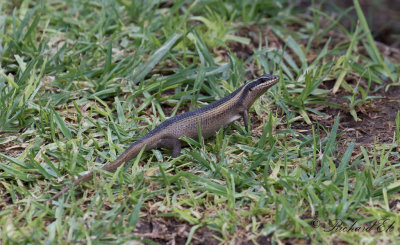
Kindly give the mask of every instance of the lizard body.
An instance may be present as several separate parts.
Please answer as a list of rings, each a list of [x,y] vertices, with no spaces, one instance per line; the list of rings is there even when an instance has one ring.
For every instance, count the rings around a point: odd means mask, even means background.
[[[204,139],[210,137],[222,127],[240,118],[244,120],[245,130],[249,129],[248,124],[248,110],[257,98],[264,94],[268,89],[279,81],[279,77],[274,75],[263,75],[245,84],[230,94],[220,100],[198,109],[181,114],[166,120],[147,134],[134,143],[113,162],[101,168],[107,171],[113,171],[136,156],[143,147],[145,151],[156,148],[168,148],[172,149],[172,157],[176,157],[180,155],[181,147],[181,137],[198,138],[198,122]],[[73,187],[83,182],[93,178],[95,173],[91,172],[73,181]],[[48,202],[57,198],[69,190],[71,186],[67,185],[60,191],[48,200]]]

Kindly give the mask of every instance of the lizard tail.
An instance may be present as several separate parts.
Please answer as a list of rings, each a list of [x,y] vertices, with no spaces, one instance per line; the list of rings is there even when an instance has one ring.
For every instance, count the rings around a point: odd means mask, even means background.
[[[102,167],[102,170],[111,171],[115,171],[118,167],[127,162],[136,156],[144,146],[146,151],[152,148],[152,146],[147,146],[144,140],[140,140],[136,142],[135,142],[113,162]],[[76,186],[81,183],[90,180],[94,177],[94,175],[93,171],[77,179],[73,182],[72,186]],[[49,203],[65,193],[70,190],[70,185],[66,185],[62,190],[57,193],[45,202],[45,204]]]

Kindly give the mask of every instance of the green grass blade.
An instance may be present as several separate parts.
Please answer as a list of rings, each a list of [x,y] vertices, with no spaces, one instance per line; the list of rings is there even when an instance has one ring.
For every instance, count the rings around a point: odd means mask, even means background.
[[[144,79],[145,77],[154,67],[169,51],[173,46],[182,36],[182,34],[175,34],[167,41],[156,51],[154,53],[146,62],[141,65],[134,71],[133,76],[133,81],[135,85]]]
[[[52,110],[54,117],[55,122],[64,136],[69,140],[73,137],[71,132],[66,123],[65,122],[56,111],[52,108]]]
[[[362,27],[367,36],[367,41],[368,39],[369,44],[373,50],[376,58],[377,58],[379,63],[383,68],[387,74],[386,75],[391,78],[392,81],[395,81],[394,77],[390,71],[386,64],[383,60],[381,55],[376,45],[370,30],[358,0],[353,0],[353,3],[358,17],[360,21]]]

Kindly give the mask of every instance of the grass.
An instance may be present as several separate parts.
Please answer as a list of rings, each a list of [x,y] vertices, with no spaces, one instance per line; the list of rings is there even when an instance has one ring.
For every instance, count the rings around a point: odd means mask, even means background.
[[[399,85],[400,65],[379,53],[357,0],[354,4],[360,23],[354,31],[340,25],[339,18],[333,19],[319,8],[310,8],[310,15],[303,15],[284,1],[153,1],[60,1],[36,2],[27,0],[0,4],[0,234],[3,244],[26,243],[66,244],[71,243],[123,243],[137,240],[149,244],[161,242],[193,243],[222,242],[235,244],[246,241],[261,244],[268,239],[275,242],[338,243],[398,243],[400,219],[398,213],[400,166],[398,149],[400,140],[398,111],[395,119],[392,143],[372,142],[368,145],[359,145],[353,139],[341,137],[343,114],[333,117],[331,125],[322,125],[316,118],[330,116],[319,108],[342,108],[328,98],[335,93],[347,91],[350,113],[355,120],[359,120],[358,108],[376,100],[377,96],[369,95],[371,85]],[[264,73],[276,74],[281,78],[280,83],[259,99],[250,110],[253,134],[246,133],[240,121],[222,129],[210,140],[186,140],[189,144],[178,158],[172,159],[168,150],[158,149],[143,153],[113,173],[98,170],[102,165],[112,161],[132,143],[169,117],[217,100],[233,91],[244,81]],[[51,206],[43,206],[43,201],[89,169],[100,173],[100,177],[74,188]],[[369,227],[384,220],[384,229],[344,230],[356,221],[359,227]],[[342,230],[329,231],[337,220],[343,221]],[[349,74],[359,79],[356,85],[347,83]],[[330,80],[336,81],[332,89],[321,85]],[[327,36],[332,29],[342,38]],[[367,81],[367,88],[362,88],[360,81]],[[326,28],[313,28],[327,24]]]

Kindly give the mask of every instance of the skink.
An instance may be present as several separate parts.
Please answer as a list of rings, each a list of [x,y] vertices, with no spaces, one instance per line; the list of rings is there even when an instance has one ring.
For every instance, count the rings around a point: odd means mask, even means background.
[[[248,110],[255,101],[272,86],[279,81],[279,77],[274,75],[263,75],[245,84],[230,94],[220,100],[198,109],[181,114],[166,120],[147,134],[134,143],[113,162],[103,167],[102,169],[108,171],[116,170],[120,166],[133,158],[139,153],[141,149],[148,150],[155,148],[167,148],[172,149],[172,157],[177,157],[180,155],[182,143],[180,137],[198,138],[198,125],[200,125],[200,130],[203,137],[207,138],[211,136],[223,126],[243,117],[245,130],[250,130],[248,126]],[[91,172],[73,181],[73,187],[83,182],[93,178],[95,173]],[[57,198],[69,190],[71,186],[67,185],[47,201],[48,202]]]

